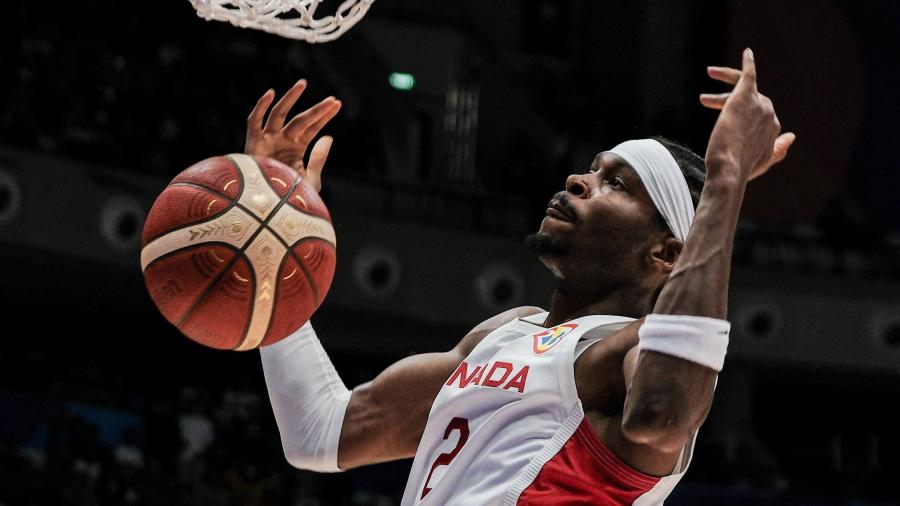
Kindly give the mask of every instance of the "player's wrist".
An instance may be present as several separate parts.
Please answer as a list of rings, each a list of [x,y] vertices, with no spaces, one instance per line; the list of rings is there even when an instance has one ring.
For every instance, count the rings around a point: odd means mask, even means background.
[[[676,357],[721,372],[729,343],[730,323],[726,320],[701,316],[652,313],[647,316],[639,331],[639,342],[638,346],[641,351],[652,351]]]
[[[707,170],[707,175],[704,186],[704,190],[709,187],[720,190],[731,191],[743,190],[749,179],[750,170],[745,169],[737,157],[729,153],[708,153],[705,159],[705,163]]]
[[[721,211],[724,206],[731,206],[739,208],[746,190],[748,179],[734,169],[727,170],[709,170],[701,193],[700,202],[714,200],[716,204],[715,207]]]

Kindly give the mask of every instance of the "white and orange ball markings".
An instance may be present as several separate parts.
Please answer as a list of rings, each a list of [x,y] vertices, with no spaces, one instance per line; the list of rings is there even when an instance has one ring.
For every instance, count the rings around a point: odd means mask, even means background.
[[[254,159],[248,155],[240,154],[232,154],[228,157],[235,162],[243,177],[243,187],[238,204],[248,209],[261,220],[265,220],[281,200],[281,199],[271,187]]]
[[[284,205],[278,210],[268,226],[275,232],[289,245],[295,245],[299,240],[309,237],[322,239],[333,245],[337,244],[334,228],[328,220],[302,212],[288,205]]]
[[[287,249],[275,236],[269,229],[263,229],[244,251],[244,255],[252,267],[256,281],[254,300],[250,323],[245,338],[237,350],[245,350],[255,348],[264,339],[272,317],[280,266],[286,253]]]
[[[192,224],[165,234],[153,240],[141,250],[141,267],[144,271],[148,265],[155,260],[167,254],[180,249],[198,244],[215,242],[228,244],[240,250],[260,226],[260,222],[255,218],[239,208],[233,207],[224,214],[212,219]]]

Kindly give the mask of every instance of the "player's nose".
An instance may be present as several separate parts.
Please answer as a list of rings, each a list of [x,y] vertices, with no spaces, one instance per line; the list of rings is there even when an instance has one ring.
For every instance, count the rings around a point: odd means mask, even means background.
[[[567,192],[577,197],[584,197],[588,195],[590,187],[583,174],[571,174],[566,180],[565,188]]]

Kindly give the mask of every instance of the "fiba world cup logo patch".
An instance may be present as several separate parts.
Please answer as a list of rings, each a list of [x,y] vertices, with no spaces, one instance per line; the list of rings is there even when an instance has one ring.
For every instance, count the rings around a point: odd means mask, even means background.
[[[549,350],[557,344],[568,334],[577,327],[577,324],[562,324],[539,333],[533,334],[533,350],[535,354],[542,354]]]

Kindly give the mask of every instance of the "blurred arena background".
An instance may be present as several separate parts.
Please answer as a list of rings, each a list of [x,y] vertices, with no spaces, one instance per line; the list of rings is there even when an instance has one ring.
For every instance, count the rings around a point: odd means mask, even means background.
[[[331,94],[343,99],[345,107],[325,132],[336,137],[323,190],[338,233],[338,268],[331,294],[313,320],[348,386],[368,380],[385,365],[410,353],[447,349],[477,321],[516,304],[545,305],[552,280],[523,244],[567,174],[586,169],[593,154],[627,138],[661,134],[683,141],[702,154],[716,114],[699,106],[697,94],[720,89],[704,76],[706,64],[737,65],[741,47],[752,46],[757,56],[761,87],[773,98],[782,124],[800,137],[787,162],[749,188],[736,245],[729,312],[735,331],[711,415],[701,433],[693,466],[668,505],[900,505],[900,232],[900,69],[900,3],[867,1],[511,0],[377,0],[365,18],[338,41],[314,46],[198,18],[188,2],[41,1],[5,4],[0,21],[0,301],[4,317],[0,374],[0,501],[3,506],[57,504],[385,505],[400,502],[409,461],[327,476],[293,470],[284,461],[256,353],[215,352],[191,343],[165,322],[146,294],[137,258],[143,217],[169,179],[199,159],[242,150],[245,118],[260,94],[271,86],[281,93],[301,76],[311,83],[299,107]]]

